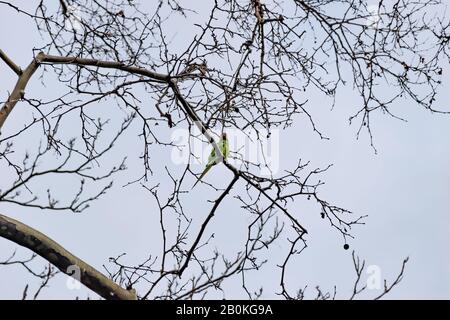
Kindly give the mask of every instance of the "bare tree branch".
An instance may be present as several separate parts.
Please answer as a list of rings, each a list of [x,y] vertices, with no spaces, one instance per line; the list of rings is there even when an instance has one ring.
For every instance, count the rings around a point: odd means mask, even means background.
[[[0,57],[15,73],[19,76],[21,76],[22,72],[21,68],[14,63],[3,51],[3,50],[0,49]]]
[[[74,266],[80,270],[80,279],[76,279],[105,299],[136,300],[136,295],[134,291],[127,290],[122,288],[94,268],[72,254],[50,238],[38,231],[16,220],[0,214],[0,236],[16,243],[31,250],[45,259],[54,265],[63,272],[71,276],[70,271]],[[44,281],[42,287],[46,285],[47,281]],[[39,294],[40,289],[35,295]]]
[[[343,240],[345,250],[354,238],[353,227],[365,224],[365,218],[329,201],[322,196],[323,177],[332,164],[319,168],[301,158],[303,150],[290,150],[298,153],[294,167],[273,171],[267,158],[248,159],[245,146],[230,151],[229,159],[223,159],[215,138],[217,132],[239,132],[251,141],[252,146],[264,149],[263,142],[275,133],[296,125],[300,117],[320,139],[329,139],[320,127],[315,106],[309,100],[310,96],[325,98],[334,108],[338,91],[347,86],[354,90],[356,109],[350,110],[350,123],[358,121],[356,136],[365,130],[374,149],[373,114],[381,113],[399,120],[405,119],[394,113],[394,102],[407,99],[433,113],[447,113],[434,107],[438,88],[441,83],[443,62],[449,59],[450,22],[442,12],[443,0],[379,1],[375,12],[366,2],[350,0],[241,0],[219,0],[208,2],[192,29],[183,33],[181,41],[172,33],[173,25],[187,26],[194,11],[175,0],[161,0],[142,3],[127,0],[36,2],[31,12],[22,5],[0,0],[2,11],[21,16],[33,25],[41,36],[38,49],[29,50],[34,58],[24,70],[0,49],[0,58],[17,76],[15,86],[0,107],[0,203],[47,212],[81,212],[111,190],[123,193],[116,185],[129,163],[140,172],[120,184],[125,188],[145,188],[157,207],[156,225],[161,229],[161,245],[155,244],[157,255],[151,247],[141,261],[130,262],[126,252],[113,256],[104,267],[110,279],[85,265],[84,282],[104,297],[130,299],[203,299],[211,292],[225,296],[224,282],[237,277],[244,295],[251,299],[261,298],[264,287],[258,283],[254,289],[248,279],[269,263],[278,274],[278,288],[273,291],[286,299],[305,299],[307,286],[292,288],[289,276],[296,256],[306,250],[311,223],[324,223]],[[1,215],[0,235],[33,250],[67,274],[67,264],[81,262],[41,233]],[[192,204],[189,187],[198,174],[193,166],[200,158],[194,142],[214,148],[220,164],[234,176],[224,187],[208,179],[199,184],[208,192],[205,202]],[[215,215],[229,204],[234,206],[244,220],[238,249],[231,255],[216,249],[215,234],[230,230],[213,229]],[[168,148],[185,152],[186,164],[164,163],[164,168],[159,168],[153,157]],[[26,260],[16,262],[42,281],[37,293],[47,286],[51,276],[50,267],[43,273],[35,272]],[[357,277],[351,299],[365,290],[361,285],[364,262],[352,254]],[[334,299],[337,291],[314,287],[314,299]],[[34,76],[47,88],[55,82],[59,90],[27,90]],[[55,179],[75,180],[75,189],[59,191]],[[138,153],[119,147],[122,137],[139,144]],[[180,144],[166,134],[185,129],[187,140]],[[13,111],[19,102],[28,116],[14,122]],[[279,261],[273,261],[274,242],[284,251]],[[385,283],[385,294],[400,282],[404,269],[392,284]],[[191,204],[205,215],[193,215]],[[25,286],[22,297],[33,296]]]

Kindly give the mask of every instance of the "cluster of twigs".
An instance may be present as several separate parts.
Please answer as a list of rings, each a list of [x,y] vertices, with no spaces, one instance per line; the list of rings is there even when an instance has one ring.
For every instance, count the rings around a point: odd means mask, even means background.
[[[215,194],[214,200],[200,205],[206,214],[197,231],[192,225],[191,214],[184,209],[195,174],[190,164],[199,156],[190,150],[188,162],[181,171],[166,167],[167,180],[163,185],[172,187],[168,195],[161,195],[161,184],[153,185],[152,151],[156,149],[177,147],[173,141],[165,141],[163,123],[167,124],[167,130],[177,127],[188,128],[191,138],[204,140],[218,150],[211,129],[250,131],[261,137],[270,137],[274,129],[282,130],[293,125],[298,118],[305,117],[319,137],[327,139],[320,129],[306,96],[317,91],[331,98],[332,104],[339,89],[348,83],[356,89],[361,99],[349,121],[360,121],[358,135],[365,127],[373,144],[370,114],[380,111],[397,119],[394,109],[396,100],[408,99],[433,112],[440,112],[433,105],[442,74],[441,61],[449,58],[450,29],[447,18],[425,12],[442,5],[439,0],[418,0],[378,1],[374,8],[362,1],[344,0],[335,1],[295,0],[280,2],[273,0],[211,1],[207,17],[178,43],[170,38],[170,25],[174,23],[187,24],[195,12],[174,0],[154,2],[140,5],[135,1],[60,0],[58,5],[53,1],[40,1],[33,11],[1,0],[0,9],[34,20],[43,40],[42,47],[34,49],[29,66],[22,69],[2,50],[0,57],[18,77],[17,83],[0,109],[0,202],[45,210],[83,211],[113,187],[114,176],[127,169],[124,153],[113,168],[106,168],[105,161],[124,135],[136,135],[140,142],[141,174],[126,185],[139,184],[147,189],[159,208],[158,220],[161,230],[162,253],[158,256],[151,256],[139,265],[126,265],[122,256],[110,259],[113,266],[105,267],[111,279],[130,289],[139,287],[138,297],[144,299],[180,299],[206,296],[210,289],[222,290],[222,282],[233,276],[241,277],[243,289],[249,298],[258,298],[262,293],[248,288],[246,278],[249,273],[258,271],[269,259],[268,251],[274,242],[284,238],[290,243],[284,260],[279,262],[280,294],[288,299],[304,297],[304,290],[288,293],[286,273],[293,257],[305,250],[307,230],[297,212],[288,207],[302,199],[314,200],[319,208],[318,214],[347,241],[354,226],[364,223],[363,216],[356,216],[344,208],[331,204],[320,195],[321,177],[327,169],[311,169],[311,163],[299,161],[297,167],[266,177],[257,171],[267,163],[246,161],[235,150],[234,161],[223,161],[232,176],[225,188],[205,183]],[[227,198],[233,198],[249,218],[247,237],[240,250],[232,259],[208,246],[212,236],[211,223]],[[62,94],[49,99],[29,96],[27,85],[38,71],[44,84],[57,78]],[[56,179],[69,179],[79,184],[72,197],[53,194],[52,185]],[[29,117],[23,122],[15,122],[13,109],[19,103],[28,109]],[[361,273],[360,264],[355,262],[358,278],[355,287],[355,295],[363,290],[357,288]],[[31,150],[26,142],[32,136],[40,146]],[[318,299],[336,297],[318,290]],[[399,284],[404,268],[393,285]],[[44,92],[42,96],[52,96],[53,92]],[[385,285],[385,294],[393,287]]]

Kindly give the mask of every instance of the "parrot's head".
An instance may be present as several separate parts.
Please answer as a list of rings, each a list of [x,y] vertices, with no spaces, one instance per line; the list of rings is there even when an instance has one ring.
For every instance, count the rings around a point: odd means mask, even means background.
[[[227,135],[224,131],[222,134],[222,138],[223,140],[227,140]]]

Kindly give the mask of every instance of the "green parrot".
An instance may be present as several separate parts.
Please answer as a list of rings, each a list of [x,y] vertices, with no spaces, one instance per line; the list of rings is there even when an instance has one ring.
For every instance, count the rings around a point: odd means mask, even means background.
[[[194,188],[196,184],[200,181],[213,166],[217,164],[216,160],[217,160],[215,148],[213,146],[213,148],[208,158],[208,162],[204,170],[193,186],[192,188]],[[226,133],[222,133],[222,134],[221,138],[218,143],[218,146],[223,157],[225,160],[228,156],[229,152],[229,144]]]

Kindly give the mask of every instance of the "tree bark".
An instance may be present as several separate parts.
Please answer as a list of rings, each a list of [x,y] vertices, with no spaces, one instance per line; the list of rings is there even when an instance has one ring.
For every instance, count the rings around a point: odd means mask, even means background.
[[[0,237],[6,238],[22,246],[26,247],[42,257],[51,263],[64,273],[71,276],[102,297],[109,300],[137,300],[135,290],[127,290],[121,287],[91,266],[69,252],[56,242],[40,232],[18,221],[0,214]],[[74,270],[79,270],[79,273],[71,274],[69,273]],[[75,277],[77,274],[80,278]]]
[[[8,99],[0,110],[0,130],[11,112],[14,108],[18,101],[22,99],[25,93],[25,89],[29,81],[39,66],[40,60],[43,56],[43,54],[38,54],[32,61],[24,71],[20,71],[18,80],[15,86]],[[11,68],[13,70],[17,73],[17,70],[21,70],[11,61],[3,52],[0,56]]]

